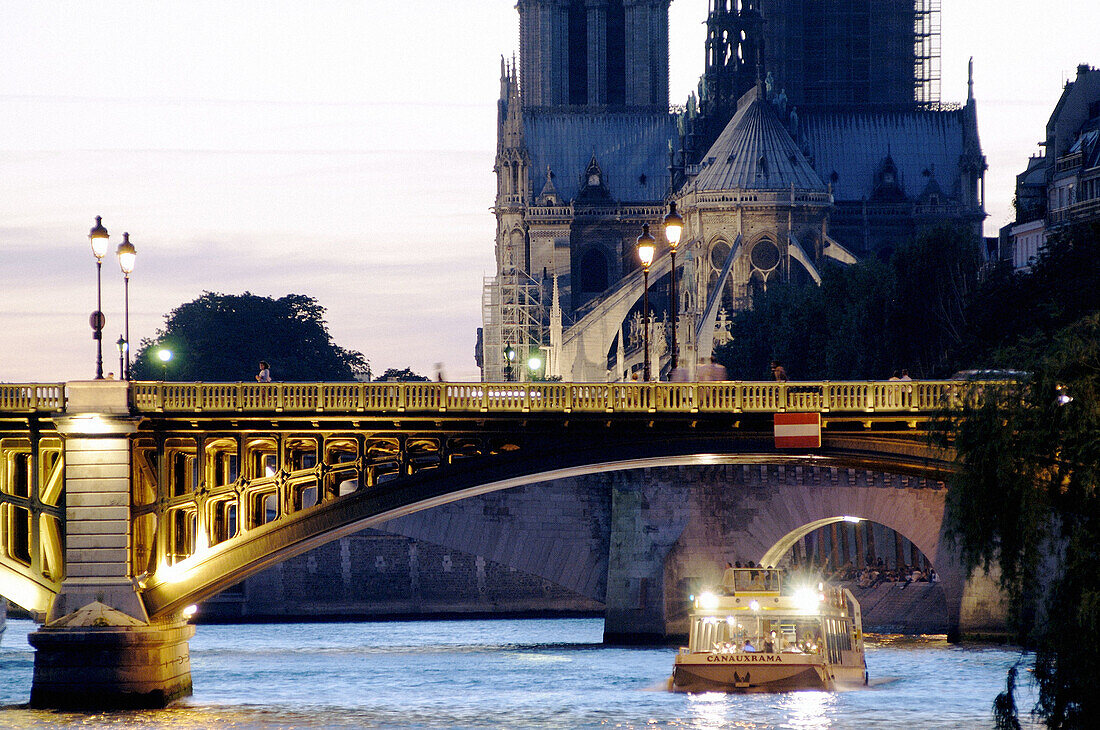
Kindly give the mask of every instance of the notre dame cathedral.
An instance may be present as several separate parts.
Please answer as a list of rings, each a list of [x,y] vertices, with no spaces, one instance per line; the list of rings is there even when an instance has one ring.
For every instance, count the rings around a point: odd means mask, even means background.
[[[648,280],[652,310],[649,343],[654,378],[673,368],[668,344],[675,325],[680,364],[690,369],[728,337],[731,313],[750,306],[753,292],[776,282],[815,283],[828,259],[847,265],[867,256],[889,257],[894,248],[923,227],[949,222],[981,232],[985,162],[979,142],[972,82],[964,105],[941,104],[939,97],[939,0],[712,0],[706,21],[705,70],[697,88],[682,106],[669,107],[668,0],[519,0],[520,59],[502,63],[496,160],[496,275],[486,281],[477,354],[485,381],[548,379],[603,382],[637,378],[643,358],[642,277],[634,243],[648,223],[659,249]],[[661,223],[673,202],[685,221],[673,272]],[[678,316],[670,312],[669,287],[676,277]]]

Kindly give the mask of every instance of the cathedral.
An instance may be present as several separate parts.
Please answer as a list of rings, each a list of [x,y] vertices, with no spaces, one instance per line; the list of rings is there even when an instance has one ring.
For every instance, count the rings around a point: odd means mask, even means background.
[[[828,261],[845,266],[866,257],[884,257],[922,228],[947,222],[981,232],[985,162],[978,136],[972,80],[965,105],[939,102],[938,0],[712,0],[706,21],[705,69],[697,88],[682,106],[669,107],[668,0],[519,0],[520,59],[502,62],[496,160],[496,274],[485,281],[477,355],[484,381],[559,380],[609,383],[641,378],[643,360],[653,362],[652,378],[664,378],[677,364],[689,371],[728,338],[731,314],[751,306],[753,292],[780,281],[814,286]],[[657,255],[645,277],[634,247],[645,224],[656,234]],[[672,262],[662,223],[671,208],[683,216],[683,235]],[[652,314],[647,323],[642,313],[645,280]],[[679,294],[671,311],[670,287]]]

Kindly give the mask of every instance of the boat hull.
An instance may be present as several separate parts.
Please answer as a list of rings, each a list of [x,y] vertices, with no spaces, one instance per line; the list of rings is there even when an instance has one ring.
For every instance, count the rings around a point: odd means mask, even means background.
[[[816,658],[799,660],[777,655],[757,655],[750,659],[739,657],[735,659],[711,654],[678,656],[670,682],[670,689],[679,692],[777,692],[803,690],[834,690],[843,686],[858,686],[866,684],[866,672],[864,666],[827,665]]]

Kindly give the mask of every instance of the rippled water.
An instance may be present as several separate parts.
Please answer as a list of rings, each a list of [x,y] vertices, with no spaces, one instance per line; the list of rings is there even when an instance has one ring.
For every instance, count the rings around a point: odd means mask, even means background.
[[[868,728],[991,728],[990,706],[1018,652],[1001,648],[952,646],[935,637],[872,637],[867,656],[873,687],[844,693],[804,692],[772,695],[672,694],[663,689],[673,661],[674,649],[603,648],[601,619],[521,620],[199,626],[190,648],[195,695],[167,710],[100,714],[35,711],[23,707],[29,696],[34,655],[26,639],[32,622],[10,620],[0,650],[0,725],[11,727],[73,726],[90,727],[246,727],[583,728]],[[1026,679],[1021,687],[1021,707],[1029,707],[1033,696]]]

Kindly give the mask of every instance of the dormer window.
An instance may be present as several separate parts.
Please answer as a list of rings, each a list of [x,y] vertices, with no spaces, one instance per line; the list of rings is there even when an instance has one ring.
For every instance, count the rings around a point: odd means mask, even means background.
[[[588,175],[588,186],[592,187],[596,187],[600,185],[600,176],[597,172],[593,172]]]

